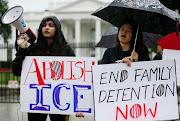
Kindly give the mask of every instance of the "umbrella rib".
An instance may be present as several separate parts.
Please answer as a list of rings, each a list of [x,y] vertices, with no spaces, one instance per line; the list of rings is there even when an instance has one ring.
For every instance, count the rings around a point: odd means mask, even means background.
[[[138,33],[139,29],[139,23],[137,29],[136,34],[135,41],[133,50],[135,51],[135,49],[137,38]]]

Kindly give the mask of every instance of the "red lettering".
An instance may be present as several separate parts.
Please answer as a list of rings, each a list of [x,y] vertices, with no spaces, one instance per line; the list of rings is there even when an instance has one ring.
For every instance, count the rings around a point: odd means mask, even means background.
[[[64,78],[64,72],[62,75],[62,79],[68,80],[72,80],[73,78],[73,72],[72,63],[76,61],[68,61],[66,62],[70,62],[70,78]],[[64,67],[64,62],[63,65]]]
[[[84,81],[86,81],[86,72],[91,72],[92,74],[92,67],[90,71],[86,70],[85,62],[87,61],[84,61]],[[92,66],[96,64],[95,63],[93,60],[92,65]],[[93,83],[93,80],[92,81]]]
[[[142,112],[141,107],[139,104],[136,104],[132,106],[130,110],[130,113],[131,117],[136,119],[137,118],[141,115]]]
[[[157,110],[157,103],[156,101],[155,107],[154,114],[153,114],[151,109],[149,108],[146,112],[146,105],[144,103],[144,113],[145,117],[146,117],[149,111],[154,118],[155,118]]]
[[[81,76],[79,78],[75,77],[74,73],[73,75],[74,79],[77,79],[75,80],[82,78],[82,77],[84,74],[84,69],[81,67],[77,66],[77,64],[82,64],[82,62],[80,61],[75,63],[75,67],[77,67],[81,69]]]
[[[36,59],[33,59],[33,60],[28,71],[28,73],[26,77],[24,84],[26,83],[28,75],[29,75],[29,73],[36,73],[39,85],[45,85],[45,84],[42,78],[38,65]],[[32,66],[32,65],[34,61],[35,67],[36,70],[32,72],[30,72],[30,70]]]
[[[131,107],[130,112],[130,116],[135,119],[136,119],[140,117],[142,113],[142,110],[141,105],[137,104],[135,104]],[[155,106],[154,113],[152,113],[152,109],[148,108],[150,109],[146,110],[146,106],[145,103],[143,104],[144,112],[144,117],[147,117],[148,112],[150,112],[150,113],[153,117],[154,119],[156,117],[157,107],[157,103],[156,101]],[[119,107],[116,108],[116,121],[118,120],[118,112],[120,112],[123,117],[123,118],[127,120],[128,116],[128,105],[126,105],[126,113],[123,113]]]
[[[126,105],[126,115],[124,115],[120,108],[117,106],[116,111],[116,121],[118,120],[118,113],[119,111],[126,120],[128,116],[128,105]]]
[[[53,70],[52,69],[53,64],[50,62],[49,63],[50,67],[46,69],[46,62],[42,62],[43,64],[43,79],[46,80],[47,79],[46,76],[46,70],[50,70],[51,72],[51,78],[55,77],[56,75],[55,71]]]
[[[70,75],[70,79],[73,79],[73,76],[72,69],[73,71],[72,67],[72,63],[76,61],[68,61],[66,62],[70,62],[70,68],[71,70]]]
[[[33,60],[28,71],[28,73],[25,80],[24,84],[26,84],[27,78],[30,73],[36,73],[39,85],[45,85],[43,80],[51,79],[55,80],[59,80],[61,78],[63,80],[77,80],[83,78],[83,81],[87,81],[86,78],[87,73],[92,74],[92,69],[88,70],[86,68],[86,61],[65,61],[67,62],[66,65],[64,61],[60,62],[59,61],[47,62],[42,62],[43,70],[42,68],[43,73],[41,76],[40,70],[38,66],[37,60],[35,59],[33,59]],[[68,74],[64,75],[64,72],[66,68],[67,68],[68,72],[70,69],[70,72]],[[34,63],[35,67],[35,71],[32,71],[32,67]],[[75,71],[79,71],[79,73],[77,75],[72,73]],[[48,79],[48,75],[49,77],[48,71],[49,71],[51,75],[50,76]],[[95,65],[95,63],[93,60],[92,65]],[[67,64],[67,67],[64,67],[66,66]],[[80,70],[75,70],[78,69]],[[84,75],[84,79],[83,77]]]

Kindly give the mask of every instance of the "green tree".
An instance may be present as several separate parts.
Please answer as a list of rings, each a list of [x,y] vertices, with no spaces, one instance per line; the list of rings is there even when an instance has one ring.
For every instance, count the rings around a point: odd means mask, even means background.
[[[0,0],[0,36],[1,34],[4,39],[4,42],[7,42],[7,39],[10,37],[11,33],[11,26],[8,24],[3,24],[1,20],[1,19],[3,15],[8,9],[8,5],[6,4],[9,3],[5,0]]]

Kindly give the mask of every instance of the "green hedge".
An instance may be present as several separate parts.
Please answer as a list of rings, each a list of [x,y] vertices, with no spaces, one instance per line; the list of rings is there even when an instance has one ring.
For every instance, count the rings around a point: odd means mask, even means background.
[[[0,61],[0,68],[12,68],[12,61]]]
[[[15,80],[20,81],[20,76],[16,77],[18,76],[14,76],[12,72],[0,72],[0,85],[6,84],[7,85],[9,80]]]

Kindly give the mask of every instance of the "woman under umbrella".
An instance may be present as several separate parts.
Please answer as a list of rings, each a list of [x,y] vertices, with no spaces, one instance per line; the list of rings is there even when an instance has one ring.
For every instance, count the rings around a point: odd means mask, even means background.
[[[116,41],[116,44],[114,48],[110,48],[106,50],[104,54],[102,59],[101,64],[105,64],[114,63],[119,60],[121,60],[122,63],[127,63],[128,66],[130,66],[131,62],[143,61],[147,61],[150,60],[149,57],[149,55],[147,47],[144,45],[143,40],[143,36],[141,30],[140,32],[140,28],[138,31],[139,31],[137,35],[136,33],[137,29],[137,24],[133,21],[129,19],[126,18],[122,24],[120,25]],[[137,36],[137,40],[135,42],[136,34]]]

